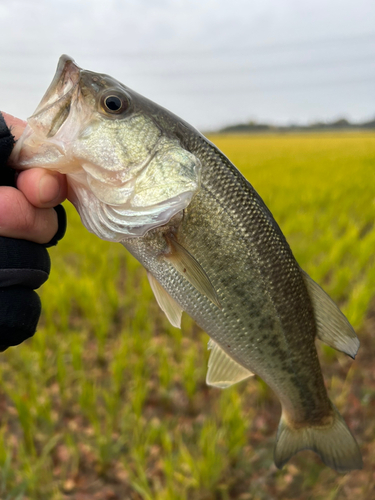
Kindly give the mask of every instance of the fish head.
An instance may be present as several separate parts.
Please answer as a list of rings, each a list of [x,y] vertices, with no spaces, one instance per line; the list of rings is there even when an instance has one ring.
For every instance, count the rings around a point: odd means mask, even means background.
[[[33,115],[28,119],[27,127],[15,146],[10,161],[18,169],[41,167],[67,174],[70,201],[75,205],[85,226],[100,237],[110,241],[121,241],[129,237],[143,236],[148,230],[164,225],[175,215],[187,207],[200,185],[201,165],[199,159],[182,145],[180,136],[177,132],[179,119],[163,108],[145,98],[109,76],[81,69],[69,56],[62,56],[59,61],[55,77]]]

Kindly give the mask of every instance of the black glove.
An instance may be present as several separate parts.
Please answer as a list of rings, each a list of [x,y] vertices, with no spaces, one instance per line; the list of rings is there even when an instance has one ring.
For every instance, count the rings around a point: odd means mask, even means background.
[[[46,247],[54,245],[64,236],[66,228],[66,216],[64,208],[60,205],[55,207],[58,217],[58,230],[56,234],[48,244],[44,245],[24,240],[2,237],[0,235],[0,351],[4,351],[7,347],[17,345],[34,335],[41,312],[41,303],[39,297],[34,290],[40,287],[48,278],[50,270],[50,259]],[[6,185],[15,187],[15,171],[6,165],[14,144],[14,139],[0,112],[0,185]]]

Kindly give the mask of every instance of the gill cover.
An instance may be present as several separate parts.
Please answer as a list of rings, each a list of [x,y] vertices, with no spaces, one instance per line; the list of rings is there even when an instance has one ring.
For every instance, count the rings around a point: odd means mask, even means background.
[[[69,184],[73,192],[71,198],[86,228],[103,239],[114,241],[121,241],[128,237],[142,236],[151,229],[164,225],[176,214],[187,207],[199,187],[200,175],[200,164],[196,157],[182,148],[177,141],[167,140],[162,137],[156,143],[151,153],[146,159],[130,166],[120,160],[116,169],[113,162],[109,173],[104,163],[86,161],[89,154],[79,153],[82,160],[80,171],[68,174]]]
[[[55,77],[35,112],[28,120],[28,124],[13,152],[11,161],[19,168],[41,167],[56,170],[67,175],[69,187],[69,199],[75,206],[88,230],[103,239],[111,241],[121,241],[129,237],[142,236],[151,229],[165,224],[176,214],[188,206],[195,192],[199,189],[201,165],[197,157],[182,147],[179,140],[158,124],[157,117],[160,107],[140,96],[109,76],[83,70],[68,56],[61,56]]]

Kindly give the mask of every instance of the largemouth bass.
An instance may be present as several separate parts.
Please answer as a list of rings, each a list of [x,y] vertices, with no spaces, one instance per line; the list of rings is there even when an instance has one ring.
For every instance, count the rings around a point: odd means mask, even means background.
[[[269,210],[252,186],[220,151],[194,128],[170,112],[140,95],[109,76],[80,69],[70,57],[61,56],[55,77],[15,148],[11,159],[18,168],[44,167],[67,175],[71,199],[87,229],[103,239],[122,243],[146,269],[157,301],[173,325],[180,327],[182,311],[186,311],[210,336],[209,347],[211,351],[207,376],[207,384],[224,388],[256,374],[270,386],[279,398],[282,409],[274,455],[276,466],[281,468],[298,450],[309,449],[315,451],[328,466],[342,472],[363,467],[358,445],[340,414],[328,398],[315,346],[316,338],[354,358],[360,345],[357,336],[345,317],[324,291],[299,267],[283,234]]]

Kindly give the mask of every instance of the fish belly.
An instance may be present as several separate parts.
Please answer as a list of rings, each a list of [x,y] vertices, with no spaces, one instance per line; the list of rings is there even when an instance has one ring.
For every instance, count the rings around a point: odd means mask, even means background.
[[[190,252],[206,272],[217,294],[221,307],[220,309],[195,288],[162,256],[168,251],[162,230],[148,233],[145,237],[128,240],[123,243],[179,304],[215,342],[238,363],[259,376],[275,391],[287,413],[296,421],[319,420],[332,410],[325,390],[314,342],[315,328],[311,305],[297,264],[280,230],[254,190],[246,184],[246,204],[241,204],[238,193],[222,192],[209,176],[184,213],[183,218],[176,231],[178,242]]]

